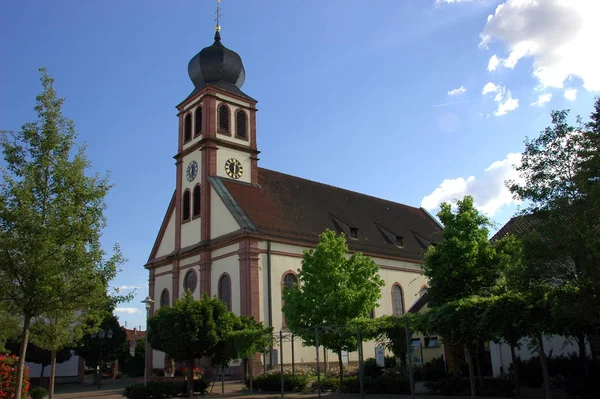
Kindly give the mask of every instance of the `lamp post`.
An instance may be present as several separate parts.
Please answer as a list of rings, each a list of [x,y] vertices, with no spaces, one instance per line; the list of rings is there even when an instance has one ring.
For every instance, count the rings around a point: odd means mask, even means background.
[[[101,370],[103,354],[103,346],[105,339],[111,339],[113,335],[113,331],[109,328],[110,329],[106,330],[101,329],[96,333],[91,333],[91,338],[94,339],[98,338],[99,352],[99,360],[98,364],[96,368],[97,382],[97,387],[100,388],[101,386]]]
[[[155,302],[148,296],[144,299],[146,300],[140,301],[145,304],[146,312],[146,322],[145,345],[145,355],[144,378],[144,385],[146,388],[147,382],[148,366],[147,362],[148,356],[148,324],[149,312],[151,305],[151,304]]]

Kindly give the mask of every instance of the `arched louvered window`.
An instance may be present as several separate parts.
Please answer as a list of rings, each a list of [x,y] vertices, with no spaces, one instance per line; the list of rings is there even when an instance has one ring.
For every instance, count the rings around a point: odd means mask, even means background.
[[[394,284],[392,288],[392,299],[393,315],[394,315],[398,316],[404,314],[403,291],[399,284]]]
[[[196,136],[201,134],[202,132],[202,106],[198,106],[195,110],[195,119],[194,123],[195,127],[195,134]]]
[[[184,142],[191,140],[192,136],[192,117],[190,113],[189,113],[185,115],[184,120]]]
[[[192,211],[193,217],[195,217],[200,216],[201,206],[201,194],[200,187],[201,186],[197,185],[194,187],[193,194],[193,213]]]
[[[229,310],[231,310],[231,282],[230,278],[228,274],[223,274],[220,278],[218,288],[218,296],[220,300],[224,302]]]
[[[169,291],[166,289],[164,289],[161,294],[160,299],[160,306],[161,308],[170,306],[170,300]]]
[[[196,288],[197,282],[197,277],[196,272],[192,269],[186,273],[184,280],[184,291],[188,290],[193,294]]]
[[[182,207],[182,217],[184,221],[189,220],[190,218],[190,193],[189,189],[186,189],[183,194]]]
[[[247,137],[247,116],[246,112],[242,110],[238,110],[236,114],[236,136],[240,138],[246,139]]]
[[[228,106],[224,104],[222,104],[219,108],[218,114],[219,118],[219,129],[218,127],[219,132],[229,133],[230,129],[230,111]]]

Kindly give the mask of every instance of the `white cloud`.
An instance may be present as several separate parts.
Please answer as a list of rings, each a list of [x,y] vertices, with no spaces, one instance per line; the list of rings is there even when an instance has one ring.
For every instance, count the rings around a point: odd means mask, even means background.
[[[485,170],[482,176],[478,180],[474,175],[467,178],[460,177],[452,179],[446,179],[430,194],[424,197],[421,202],[421,206],[429,211],[433,211],[439,209],[439,205],[443,202],[451,202],[458,199],[462,199],[465,195],[469,195],[473,196],[476,208],[492,217],[502,206],[519,203],[512,196],[505,184],[505,180],[514,180],[519,181],[518,173],[513,166],[519,164],[521,159],[521,154],[517,153],[509,153],[504,160],[494,162]]]
[[[124,285],[117,288],[120,290],[132,290],[141,288],[138,286],[134,286]]]
[[[480,47],[487,48],[494,42],[504,43],[508,53],[507,58],[500,58],[495,55],[490,58],[488,69],[493,70],[500,66],[512,69],[524,58],[533,57],[533,75],[543,87],[551,87],[562,88],[565,80],[572,76],[577,76],[583,80],[583,87],[590,91],[600,90],[600,59],[592,49],[597,46],[597,39],[600,35],[600,26],[597,22],[597,18],[600,13],[600,0],[506,0],[496,8],[495,13],[489,16],[481,35]]]
[[[531,106],[535,106],[540,107],[547,103],[551,101],[552,97],[552,93],[543,93],[538,96],[538,99],[530,104]]]
[[[118,307],[114,309],[114,312],[118,313],[122,313],[133,314],[140,312],[141,310],[137,308],[127,307]]]
[[[495,71],[500,62],[500,61],[497,55],[495,53],[490,59],[488,63],[488,71]]]
[[[460,3],[474,1],[472,0],[436,0],[436,4],[445,3]]]
[[[482,96],[491,93],[496,93],[494,101],[498,103],[498,107],[494,113],[495,116],[502,116],[508,113],[517,109],[519,105],[519,100],[512,97],[512,94],[510,90],[507,90],[505,86],[496,85],[492,82],[487,82],[482,91]]]
[[[456,96],[462,94],[463,94],[467,91],[465,87],[461,86],[458,88],[454,89],[447,92],[448,95],[452,96]]]
[[[487,93],[495,92],[498,90],[498,86],[496,85],[492,82],[488,82],[483,88],[482,93],[482,95],[489,94]]]
[[[567,100],[572,101],[576,100],[577,94],[577,90],[576,88],[572,88],[564,91],[564,96]]]

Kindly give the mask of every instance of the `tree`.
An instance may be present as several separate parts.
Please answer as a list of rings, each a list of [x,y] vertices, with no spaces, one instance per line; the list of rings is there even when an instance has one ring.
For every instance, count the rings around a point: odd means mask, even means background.
[[[89,165],[85,152],[85,146],[76,146],[76,135],[73,122],[62,115],[61,108],[64,100],[56,96],[52,79],[42,67],[40,71],[43,91],[38,95],[35,110],[38,116],[36,122],[25,123],[19,132],[2,132],[0,141],[6,165],[1,171],[0,196],[0,300],[5,302],[10,311],[22,318],[22,345],[18,364],[16,397],[20,397],[26,351],[32,319],[64,309],[83,308],[104,295],[111,279],[115,277],[121,257],[117,246],[113,256],[107,260],[100,244],[100,235],[106,221],[103,215],[105,195],[111,187],[107,177],[86,176],[85,172]]]
[[[299,284],[284,290],[284,304],[283,309],[288,327],[294,334],[300,337],[306,345],[315,345],[315,329],[322,327],[319,331],[319,343],[337,353],[340,370],[340,381],[343,381],[343,366],[341,352],[356,348],[356,331],[347,327],[352,320],[361,317],[368,317],[371,310],[377,306],[377,301],[380,297],[380,290],[384,283],[378,274],[379,268],[372,259],[357,252],[347,258],[348,249],[344,235],[339,236],[327,229],[319,237],[319,242],[315,250],[304,250],[302,268],[298,273]]]
[[[585,341],[590,334],[597,333],[600,326],[600,225],[596,222],[600,219],[599,158],[598,127],[600,123],[600,100],[597,99],[591,122],[585,126],[577,116],[577,126],[570,125],[567,119],[569,110],[551,112],[552,126],[548,127],[532,140],[526,139],[521,164],[516,167],[522,181],[510,181],[506,183],[515,197],[528,205],[520,212],[522,218],[528,220],[529,227],[522,234],[526,272],[521,283],[540,291],[551,303],[553,323],[560,334],[573,336],[578,340],[582,374],[587,374],[586,350]]]
[[[41,364],[40,379],[44,378],[43,377],[45,367],[51,364],[51,359],[52,355],[50,351],[43,349],[31,342],[28,345],[26,358],[26,362]],[[72,349],[66,348],[56,352],[56,363],[63,363],[71,359],[72,355]],[[16,341],[11,341],[6,344],[9,353],[18,354],[20,350],[20,343]]]
[[[7,342],[13,340],[17,338],[19,334],[19,319],[8,311],[5,304],[2,302],[0,302],[0,324],[2,327],[0,330],[0,353],[5,353],[6,350],[5,345]]]
[[[185,361],[187,366],[188,392],[189,397],[193,397],[193,379],[194,359],[206,356],[212,356],[220,342],[224,341],[231,332],[235,319],[235,315],[227,310],[227,306],[217,298],[210,298],[205,293],[199,301],[195,300],[188,291],[170,307],[161,307],[148,321],[148,340],[152,348],[166,353],[177,361]]]

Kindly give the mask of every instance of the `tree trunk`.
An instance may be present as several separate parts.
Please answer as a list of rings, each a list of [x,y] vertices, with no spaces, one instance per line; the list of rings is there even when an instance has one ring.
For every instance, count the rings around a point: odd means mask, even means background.
[[[515,391],[515,395],[517,399],[521,398],[520,397],[519,373],[519,366],[520,358],[517,358],[514,345],[510,345],[511,352],[511,356],[513,367],[514,373]]]
[[[472,354],[467,345],[465,347],[469,372],[470,383],[471,393],[471,399],[475,399],[476,396],[475,379],[473,367]]]
[[[538,351],[540,359],[543,376],[544,382],[544,391],[546,399],[551,399],[550,381],[548,371],[546,357],[543,342],[543,338],[542,334],[538,334],[537,338],[538,342]]]
[[[193,397],[194,393],[194,382],[193,378],[194,366],[194,358],[192,357],[193,358],[188,358],[187,363],[187,385],[188,397]]]
[[[26,315],[24,318],[24,323],[21,344],[19,352],[19,356],[17,370],[15,398],[19,398],[23,397],[22,392],[23,381],[24,377],[25,359],[29,336],[29,332],[31,320],[31,317]]]
[[[590,374],[587,366],[587,352],[585,342],[586,337],[584,331],[578,331],[576,337],[579,349],[580,374],[582,376],[586,377]]]
[[[45,365],[43,362],[41,365],[40,382],[40,386],[44,387],[44,373]]]
[[[341,351],[342,350],[338,351],[338,355],[339,371],[340,389],[342,389],[343,383],[344,372],[343,367],[343,363],[342,358]]]
[[[55,379],[56,357],[56,351],[51,351],[51,355],[50,372],[48,390],[48,397],[49,399],[53,399],[54,391]]]
[[[478,341],[477,346],[475,353],[476,365],[477,371],[478,383],[480,387],[483,387],[483,379],[481,363],[481,352],[480,348],[481,348],[480,341],[479,343]]]

